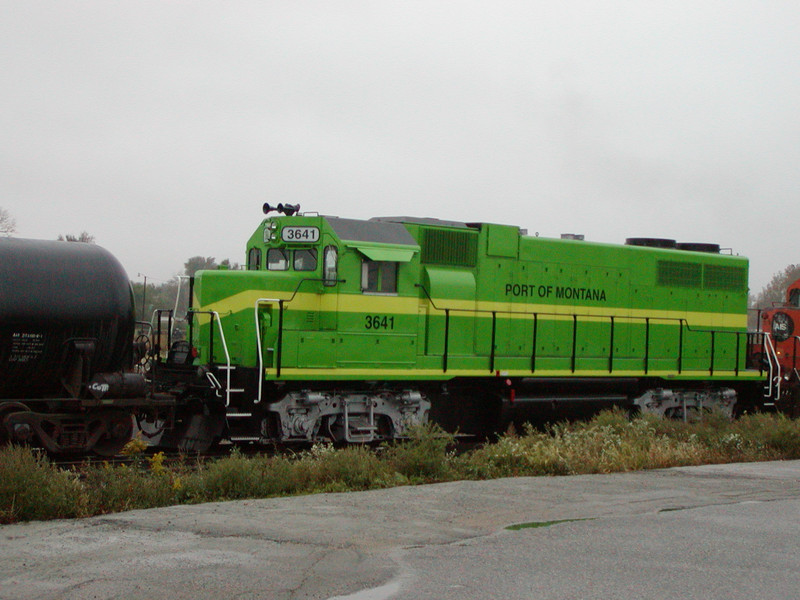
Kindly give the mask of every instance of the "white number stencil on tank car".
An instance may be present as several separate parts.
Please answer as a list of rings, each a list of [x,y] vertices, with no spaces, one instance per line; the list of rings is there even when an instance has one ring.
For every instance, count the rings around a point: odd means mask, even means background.
[[[295,242],[300,243],[315,242],[319,240],[320,235],[318,227],[302,226],[291,226],[285,227],[281,230],[281,240],[284,242]]]
[[[11,338],[11,352],[8,361],[11,363],[26,363],[38,358],[44,353],[45,343],[45,339],[44,334],[40,333],[20,332],[13,332]]]

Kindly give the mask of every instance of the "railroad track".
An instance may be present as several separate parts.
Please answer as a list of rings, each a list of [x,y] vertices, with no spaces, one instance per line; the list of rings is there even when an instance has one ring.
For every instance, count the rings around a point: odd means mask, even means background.
[[[292,456],[311,449],[313,445],[309,444],[301,446],[283,447],[275,445],[243,444],[228,443],[215,446],[212,450],[202,453],[188,453],[161,449],[156,446],[151,446],[138,453],[125,455],[121,454],[110,457],[91,455],[68,457],[50,457],[50,461],[55,465],[67,469],[77,469],[88,465],[137,466],[148,469],[155,455],[164,455],[160,460],[164,466],[182,464],[188,467],[198,466],[210,461],[228,457],[235,452],[243,456],[278,455]],[[485,443],[485,440],[479,440],[474,436],[460,435],[456,437],[453,450],[457,454],[463,454]],[[377,453],[381,452],[384,445],[381,443],[365,444]],[[334,445],[338,448],[348,447],[344,445]]]

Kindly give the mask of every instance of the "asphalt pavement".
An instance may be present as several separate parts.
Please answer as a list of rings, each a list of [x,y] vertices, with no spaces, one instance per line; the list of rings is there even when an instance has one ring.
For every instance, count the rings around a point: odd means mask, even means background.
[[[459,482],[345,494],[327,494],[152,509],[78,520],[26,523],[0,527],[0,599],[172,599],[346,599],[350,600],[417,599],[660,599],[664,598],[743,599],[792,599],[800,595],[800,461],[678,468],[622,474],[507,479],[478,482]]]

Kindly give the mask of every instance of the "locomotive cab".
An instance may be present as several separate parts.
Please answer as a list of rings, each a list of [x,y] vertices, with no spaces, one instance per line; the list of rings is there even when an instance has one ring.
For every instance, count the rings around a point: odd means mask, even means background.
[[[420,247],[401,223],[354,220],[292,213],[267,217],[248,241],[246,271],[201,271],[196,274],[193,286],[193,344],[198,352],[196,364],[204,365],[218,402],[237,410],[228,412],[228,426],[232,430],[241,423],[257,440],[308,441],[321,436],[341,441],[369,441],[394,437],[412,422],[422,420],[429,406],[417,391],[382,385],[379,378],[364,381],[366,375],[390,364],[394,369],[414,366],[417,356],[417,277],[412,265]]]

